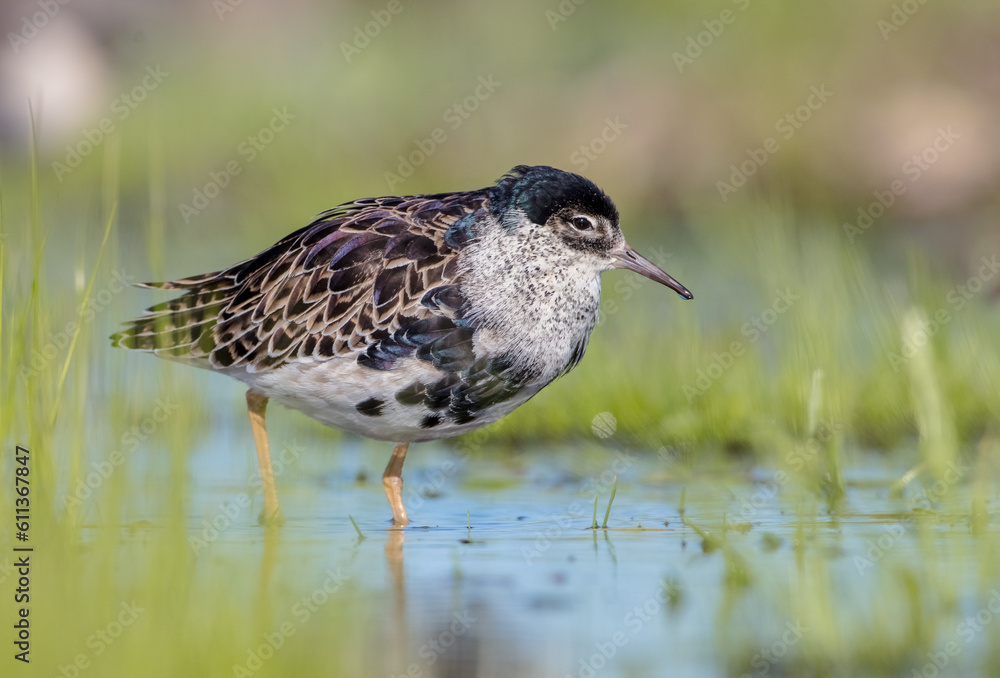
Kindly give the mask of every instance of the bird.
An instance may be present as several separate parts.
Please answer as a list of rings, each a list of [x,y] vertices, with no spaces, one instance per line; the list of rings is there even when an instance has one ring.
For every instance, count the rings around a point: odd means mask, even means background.
[[[259,464],[264,501],[262,523],[283,521],[274,478],[265,423],[266,407],[271,399],[329,426],[361,436],[395,444],[382,478],[395,529],[410,524],[402,496],[402,468],[410,444],[456,436],[500,420],[580,362],[599,316],[602,271],[625,268],[666,286],[688,300],[693,293],[626,243],[615,204],[599,187],[581,175],[547,166],[517,165],[489,187],[471,191],[358,199],[334,207],[258,254],[219,271],[165,282],[139,283],[139,287],[182,292],[177,297],[151,307],[111,337],[113,346],[145,352],[227,375],[245,384],[247,406]]]

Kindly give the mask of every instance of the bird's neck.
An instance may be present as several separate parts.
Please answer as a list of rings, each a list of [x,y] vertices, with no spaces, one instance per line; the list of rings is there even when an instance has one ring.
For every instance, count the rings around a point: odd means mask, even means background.
[[[475,345],[479,355],[503,355],[515,361],[518,366],[534,375],[544,385],[579,362],[598,317],[600,298],[600,275],[574,252],[568,251],[540,226],[516,226],[503,232],[498,228],[479,235],[474,243],[462,251],[462,290],[469,303],[469,319],[476,328]]]

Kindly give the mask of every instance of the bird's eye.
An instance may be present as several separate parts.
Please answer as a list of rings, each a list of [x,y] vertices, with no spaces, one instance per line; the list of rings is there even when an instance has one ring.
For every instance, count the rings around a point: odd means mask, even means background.
[[[589,218],[585,216],[575,216],[570,221],[573,227],[580,231],[586,231],[593,230],[595,226],[594,222]]]

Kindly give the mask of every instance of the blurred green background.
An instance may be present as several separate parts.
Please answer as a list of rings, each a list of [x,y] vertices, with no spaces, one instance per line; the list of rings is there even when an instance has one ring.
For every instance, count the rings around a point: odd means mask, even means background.
[[[888,356],[902,349],[901,318],[910,307],[955,309],[946,296],[1000,250],[997,219],[1000,166],[1000,43],[994,2],[829,4],[721,2],[711,6],[652,3],[308,3],[219,3],[74,2],[41,24],[35,3],[5,4],[0,116],[5,222],[9,246],[30,252],[29,238],[46,236],[45,285],[61,290],[74,267],[78,295],[113,199],[120,202],[111,242],[133,279],[161,279],[214,270],[257,252],[334,204],[361,196],[469,189],[487,185],[515,164],[549,164],[588,175],[619,202],[626,236],[696,292],[688,305],[615,272],[605,277],[605,318],[583,367],[517,415],[511,430],[530,437],[587,431],[574,412],[617,408],[622,425],[657,442],[665,437],[754,447],[754,423],[761,418],[803,428],[803,399],[816,369],[825,373],[831,411],[866,444],[889,448],[916,431],[905,371]],[[982,351],[996,335],[970,330],[995,323],[985,309],[998,279],[989,278],[931,343],[963,434],[981,434],[997,411],[997,357]],[[35,109],[38,147],[39,233],[24,235],[30,216],[28,99]],[[743,330],[776,302],[778,290],[792,295],[795,305],[759,332]],[[735,341],[747,345],[730,369],[726,353]],[[70,313],[75,295],[62,293],[51,303]],[[27,257],[8,264],[22,286]]]
[[[867,440],[889,446],[914,428],[901,408],[906,381],[886,372],[889,351],[899,340],[900,310],[916,303],[945,307],[938,288],[920,289],[921,282],[959,283],[974,273],[982,256],[997,253],[1000,85],[997,8],[992,2],[915,3],[847,2],[830,5],[736,2],[705,6],[652,3],[309,3],[231,3],[77,2],[43,21],[34,3],[7,3],[2,13],[9,44],[0,61],[5,230],[16,235],[28,220],[28,99],[36,109],[41,229],[50,234],[44,264],[55,287],[74,258],[78,280],[92,260],[112,194],[121,201],[114,236],[129,274],[140,279],[175,277],[220,268],[265,247],[331,205],[360,196],[466,189],[487,185],[514,164],[549,164],[586,174],[617,199],[627,234],[697,293],[687,305],[609,274],[606,297],[623,311],[599,331],[585,367],[519,415],[524,434],[561,433],[572,427],[569,402],[584,397],[599,409],[626,398],[624,425],[658,434],[748,442],[751,414],[791,418],[815,368],[843,381],[833,403]],[[995,379],[983,382],[973,343],[950,344],[955,324],[933,340],[948,361],[943,387],[958,397],[975,389],[958,418],[979,431],[996,409]],[[747,341],[742,327],[770,307],[777,289],[789,289],[802,300],[724,374],[728,385],[688,398],[682,392],[734,341]]]
[[[701,617],[665,620],[699,635],[674,658],[685,667],[719,653],[722,674],[742,675],[752,654],[786,618],[810,614],[815,631],[779,669],[807,675],[898,675],[924,662],[974,587],[981,607],[997,574],[995,534],[987,530],[1000,452],[1000,270],[1000,4],[989,0],[681,3],[551,0],[540,2],[265,2],[261,0],[15,0],[0,6],[0,439],[35,449],[37,533],[55,559],[39,575],[61,603],[39,603],[45,629],[74,620],[67,637],[84,639],[132,595],[150,602],[150,620],[102,675],[222,675],[270,625],[272,608],[296,600],[299,556],[318,572],[359,544],[345,514],[363,515],[322,484],[338,473],[345,498],[365,503],[364,533],[384,537],[378,482],[352,492],[384,463],[385,446],[355,441],[292,413],[269,417],[273,440],[343,453],[306,456],[284,482],[300,515],[336,521],[302,527],[288,563],[262,559],[259,597],[250,596],[260,538],[246,510],[226,549],[196,563],[186,540],[221,499],[241,491],[253,465],[241,386],[224,378],[111,349],[106,336],[162,296],[120,284],[215,271],[265,248],[330,206],[359,197],[472,189],[487,186],[516,164],[546,164],[585,174],[617,201],[628,241],[695,292],[690,303],[626,272],[605,274],[601,321],[581,366],[488,430],[428,450],[417,474],[451,451],[487,470],[455,484],[483,502],[556,458],[571,484],[607,468],[616,445],[670,466],[634,477],[633,497],[667,492],[649,503],[714,526],[723,539],[738,505],[726,485],[781,471],[790,475],[771,518],[788,545],[781,565],[695,531],[722,570],[696,564],[676,575],[724,597],[699,600]],[[390,593],[357,577],[343,602],[265,674],[289,675],[318,670],[317,645],[331,675],[356,675],[381,655],[387,622],[376,616]],[[913,537],[848,603],[843,580],[826,569],[833,553],[865,553],[867,533],[841,544],[839,519],[904,522]],[[64,500],[113,449],[124,453],[126,469],[76,507]],[[961,459],[976,464],[948,504],[941,493],[905,494],[919,483],[933,489]],[[541,521],[535,496],[522,505],[490,504],[490,519]],[[410,554],[409,567],[449,567],[437,542]],[[161,404],[180,403],[166,425],[127,439]],[[53,674],[73,656],[48,630],[45,668]],[[639,533],[621,567],[639,567],[653,537]],[[385,563],[401,592],[401,545],[386,541]],[[986,651],[962,659],[990,674],[1000,659]],[[515,554],[529,523],[493,543]],[[441,513],[464,529],[466,504],[451,503]],[[794,564],[800,577],[790,601],[783,573]],[[610,566],[600,564],[593,590],[600,593]],[[889,628],[886,616],[924,621]],[[6,512],[14,497],[5,481],[0,497]],[[457,555],[451,587],[466,575]],[[763,624],[755,609],[780,610]],[[644,583],[664,576],[652,563]],[[686,482],[704,481],[686,500]],[[961,541],[976,528],[980,542]]]

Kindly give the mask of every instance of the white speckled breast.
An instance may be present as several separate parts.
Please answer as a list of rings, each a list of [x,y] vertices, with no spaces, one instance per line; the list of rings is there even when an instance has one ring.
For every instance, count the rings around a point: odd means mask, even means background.
[[[558,242],[551,229],[528,222],[511,227],[512,232],[502,234],[499,228],[490,229],[487,235],[462,252],[463,291],[470,302],[469,318],[478,329],[475,339],[478,353],[511,354],[523,368],[537,375],[546,385],[581,358],[598,319],[601,287],[599,274],[592,263],[585,262]]]
[[[395,442],[419,442],[458,435],[496,421],[515,409],[539,391],[544,384],[532,385],[510,400],[496,405],[481,414],[471,423],[457,424],[423,404],[404,405],[395,398],[396,393],[417,381],[431,382],[441,378],[441,373],[428,363],[415,358],[404,359],[393,371],[378,371],[357,364],[356,359],[336,358],[331,360],[293,363],[277,369],[255,374],[247,373],[233,375],[253,388],[287,407],[298,410],[322,423],[370,438]],[[363,414],[356,405],[374,398],[384,402],[377,417]],[[440,424],[429,428],[421,424],[428,417],[441,416]]]

